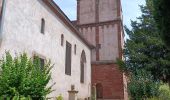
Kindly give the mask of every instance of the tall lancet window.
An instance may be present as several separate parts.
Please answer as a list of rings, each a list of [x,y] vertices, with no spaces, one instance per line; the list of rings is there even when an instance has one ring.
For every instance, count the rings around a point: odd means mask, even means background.
[[[72,48],[72,45],[68,42],[66,42],[66,49],[65,62],[65,73],[66,75],[70,75],[71,77],[71,60],[72,62],[71,57],[72,59],[71,55],[72,51],[71,52]]]
[[[81,55],[80,64],[80,82],[83,83],[85,82],[85,75],[86,69],[85,71],[86,67],[86,55],[84,50],[83,50]]]
[[[4,0],[0,0],[0,28],[1,26],[2,16],[3,12]]]
[[[44,34],[45,34],[45,21],[43,17],[41,20],[41,33]]]

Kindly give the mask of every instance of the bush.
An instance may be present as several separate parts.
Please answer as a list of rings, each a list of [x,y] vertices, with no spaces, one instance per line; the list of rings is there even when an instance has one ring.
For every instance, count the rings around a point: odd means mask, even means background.
[[[144,70],[140,71],[142,70],[138,71],[137,72],[136,74],[131,76],[130,81],[128,84],[128,91],[131,97],[131,100],[145,100],[146,98],[150,98],[158,95],[159,91],[159,83],[152,81],[153,80],[151,75],[145,71]]]
[[[6,55],[1,62],[0,65],[1,72],[0,73],[0,96],[6,98],[10,98],[10,99],[15,97],[15,98],[19,97],[20,99],[23,98],[28,97],[32,99],[33,100],[41,100],[45,98],[47,94],[49,94],[51,91],[52,86],[48,87],[46,87],[51,77],[50,71],[52,67],[49,60],[43,67],[39,67],[41,66],[40,60],[37,56],[33,59],[27,57],[26,53],[22,54],[21,55],[14,58],[13,59],[11,55],[8,51],[6,54]],[[25,99],[21,99],[23,100],[25,100]]]
[[[55,99],[58,100],[63,100],[63,99],[62,95],[60,95]]]
[[[170,100],[170,90],[168,85],[166,84],[162,84],[159,88],[159,95],[156,97],[150,98],[146,100]]]
[[[160,86],[159,91],[160,91],[159,98],[162,100],[170,100],[170,89],[168,85],[166,84],[164,84]]]

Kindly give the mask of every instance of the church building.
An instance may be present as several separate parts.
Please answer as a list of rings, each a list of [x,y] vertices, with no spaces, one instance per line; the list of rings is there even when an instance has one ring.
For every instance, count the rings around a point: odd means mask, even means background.
[[[91,96],[99,100],[127,100],[127,91],[126,78],[124,74],[120,71],[115,63],[117,58],[123,59],[122,50],[124,42],[124,35],[123,30],[122,19],[121,0],[77,0],[77,21],[70,21],[70,20],[53,0],[0,0],[0,58],[4,55],[5,51],[9,50],[14,56],[21,53],[26,52],[30,57],[39,56],[42,63],[46,63],[46,59],[50,59],[54,67],[51,71],[52,75],[49,85],[55,84],[52,89],[54,90],[51,94],[47,95],[54,100],[57,96],[62,95],[65,100],[71,100],[70,93],[74,92],[76,95],[76,100],[90,100]]]

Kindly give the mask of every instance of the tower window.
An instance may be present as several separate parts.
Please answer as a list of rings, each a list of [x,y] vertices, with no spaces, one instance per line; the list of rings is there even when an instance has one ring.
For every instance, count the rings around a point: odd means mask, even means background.
[[[43,17],[41,20],[41,33],[44,34],[45,34],[45,21]]]

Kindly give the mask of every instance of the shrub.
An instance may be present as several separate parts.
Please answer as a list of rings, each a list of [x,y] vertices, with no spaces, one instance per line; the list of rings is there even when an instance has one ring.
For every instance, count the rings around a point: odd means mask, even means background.
[[[164,84],[160,86],[159,91],[160,91],[159,98],[162,100],[170,100],[170,89],[168,85],[166,84]]]
[[[131,100],[145,100],[146,98],[150,98],[158,95],[159,91],[159,83],[157,82],[151,81],[153,80],[151,75],[145,71],[143,70],[141,71],[140,69],[136,74],[131,76],[130,81],[128,84],[128,91],[131,97]]]
[[[170,90],[168,85],[166,84],[162,84],[161,86],[160,84],[159,91],[159,95],[156,97],[150,98],[146,100],[170,100]]]
[[[15,99],[17,95],[20,99],[25,97],[29,97],[33,100],[41,100],[46,97],[46,95],[50,93],[51,91],[52,86],[48,87],[46,87],[51,77],[50,71],[52,67],[49,60],[43,67],[43,69],[39,66],[41,66],[40,60],[37,56],[33,59],[27,57],[26,53],[21,54],[21,55],[14,58],[13,58],[9,52],[7,52],[5,57],[2,60],[0,64],[0,70],[1,68],[0,77],[0,96],[11,98],[15,97]]]
[[[60,95],[55,99],[58,100],[63,100],[63,99],[62,95]]]

